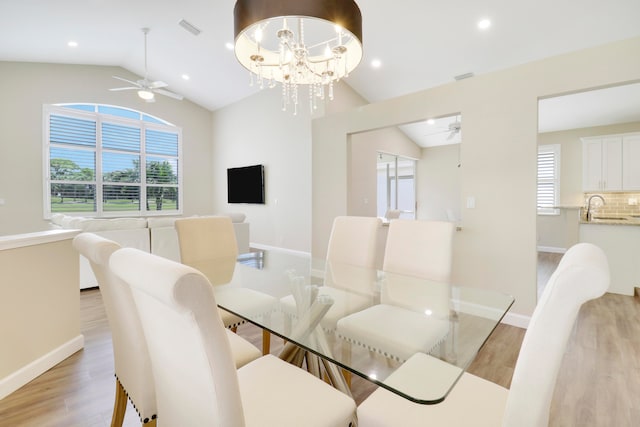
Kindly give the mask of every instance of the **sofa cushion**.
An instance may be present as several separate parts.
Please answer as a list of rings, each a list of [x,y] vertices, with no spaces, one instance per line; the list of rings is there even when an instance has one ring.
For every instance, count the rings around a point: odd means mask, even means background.
[[[230,213],[220,214],[222,215],[230,217],[232,222],[235,223],[241,223],[245,221],[246,215],[243,213],[236,212],[232,212]]]
[[[176,219],[178,218],[176,217],[150,217],[148,218],[147,219],[147,224],[148,228],[169,227],[173,227]]]
[[[119,218],[105,219],[81,218],[75,225],[73,228],[78,228],[84,231],[89,231],[122,230],[146,228],[147,226],[147,218]],[[71,223],[74,224],[73,220]]]

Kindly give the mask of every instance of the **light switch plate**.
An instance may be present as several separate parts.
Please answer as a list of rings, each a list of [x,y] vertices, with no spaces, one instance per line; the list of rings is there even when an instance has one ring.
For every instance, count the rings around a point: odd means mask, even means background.
[[[469,209],[474,209],[475,207],[475,197],[471,196],[469,196],[468,198],[467,196],[466,207]]]

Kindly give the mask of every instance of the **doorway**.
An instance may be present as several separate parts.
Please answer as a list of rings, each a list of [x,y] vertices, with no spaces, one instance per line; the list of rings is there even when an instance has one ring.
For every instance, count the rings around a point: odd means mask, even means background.
[[[390,211],[396,211],[400,218],[412,219],[416,219],[416,160],[397,155],[382,152],[378,152],[377,161],[377,217],[388,218]]]

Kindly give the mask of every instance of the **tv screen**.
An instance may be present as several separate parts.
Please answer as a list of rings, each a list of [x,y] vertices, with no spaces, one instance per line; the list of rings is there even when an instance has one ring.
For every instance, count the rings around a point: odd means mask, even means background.
[[[228,203],[244,203],[265,204],[264,191],[264,170],[263,165],[254,165],[245,167],[231,168],[227,169]]]

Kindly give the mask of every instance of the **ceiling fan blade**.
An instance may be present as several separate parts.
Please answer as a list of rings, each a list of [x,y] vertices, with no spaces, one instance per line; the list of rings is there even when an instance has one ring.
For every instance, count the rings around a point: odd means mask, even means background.
[[[138,90],[141,88],[139,87],[121,87],[119,88],[111,88],[108,90],[112,91],[116,91],[133,90]]]
[[[138,82],[132,81],[121,77],[115,76],[111,76],[114,78],[128,83],[137,86],[135,87],[140,87],[140,85]]]
[[[157,89],[165,87],[169,86],[168,85],[168,84],[162,81],[156,81],[149,83],[148,86],[151,89]]]
[[[167,90],[163,89],[154,89],[153,92],[167,96],[179,100],[183,100],[184,97],[183,96]]]

